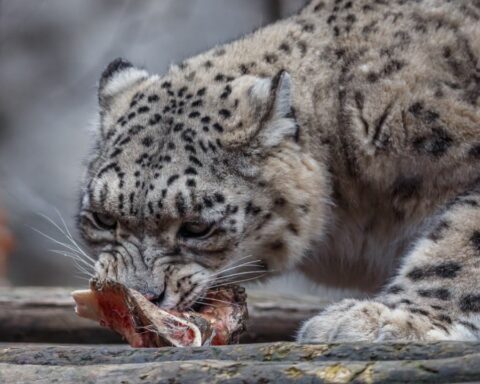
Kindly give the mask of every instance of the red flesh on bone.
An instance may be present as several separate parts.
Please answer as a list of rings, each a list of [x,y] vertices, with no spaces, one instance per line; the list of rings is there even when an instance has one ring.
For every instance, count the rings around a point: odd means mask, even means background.
[[[238,342],[239,336],[244,329],[248,315],[246,305],[246,296],[243,288],[233,285],[210,290],[202,300],[208,303],[210,299],[211,305],[203,305],[198,312],[190,311],[181,312],[174,310],[167,310],[157,307],[137,291],[114,282],[102,282],[92,281],[90,290],[72,292],[77,305],[76,309],[77,315],[98,321],[103,325],[119,333],[134,347],[189,346],[212,345],[224,345]]]

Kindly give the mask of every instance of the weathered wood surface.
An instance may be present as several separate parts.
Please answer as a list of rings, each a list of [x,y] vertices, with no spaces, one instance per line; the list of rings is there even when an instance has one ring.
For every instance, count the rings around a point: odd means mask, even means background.
[[[0,383],[119,383],[124,382],[165,383],[259,383],[319,382],[336,383],[467,383],[480,382],[480,343],[460,343],[450,342],[426,344],[369,344],[303,345],[287,342],[260,344],[247,344],[219,347],[178,349],[174,348],[146,349],[133,349],[125,345],[97,345],[122,340],[113,333],[99,326],[94,322],[79,318],[74,313],[69,288],[25,288],[9,289],[1,288],[0,293]],[[326,303],[312,297],[281,296],[250,290],[248,299],[250,315],[249,330],[243,341],[284,340],[292,335],[300,322],[318,312]],[[85,343],[85,345],[28,344],[32,341],[54,343]],[[8,343],[12,341],[30,342],[26,343]]]
[[[463,383],[480,381],[480,343],[460,343],[450,342],[427,344],[380,344],[302,345],[285,343],[257,344],[218,347],[178,349],[172,348],[148,349],[133,349],[126,346],[82,346],[0,345],[0,383],[72,383],[76,382],[89,383],[152,382],[181,383],[185,382],[204,383],[226,382],[231,383],[284,383],[295,382],[360,383]]]
[[[122,341],[118,335],[92,321],[77,317],[73,311],[74,304],[70,294],[73,289],[65,288],[50,288],[26,287],[24,288],[0,288],[0,342],[37,342],[60,343],[117,343]],[[318,313],[328,303],[312,296],[293,296],[279,295],[249,289],[248,296],[249,321],[247,325],[247,331],[242,338],[242,342],[284,341],[292,339],[300,323],[304,320]]]

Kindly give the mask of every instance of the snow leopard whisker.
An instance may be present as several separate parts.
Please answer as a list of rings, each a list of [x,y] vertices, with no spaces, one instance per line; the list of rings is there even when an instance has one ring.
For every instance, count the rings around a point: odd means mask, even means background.
[[[71,258],[76,261],[80,262],[85,266],[93,269],[94,265],[89,263],[89,262],[82,258],[77,254],[71,253],[68,252],[63,250],[51,249],[50,252],[58,254],[66,257]]]
[[[222,307],[218,304],[214,304],[201,300],[197,300],[193,302],[192,305],[195,304],[199,304],[212,307],[215,308],[217,308]],[[230,305],[233,303],[228,303],[226,304]]]
[[[220,276],[212,280],[213,281],[217,281],[229,279],[236,276],[252,274],[259,273],[259,274],[268,272],[262,269],[261,270],[245,271],[234,273],[228,274],[224,276]]]
[[[251,278],[243,279],[229,282],[225,283],[217,284],[219,285],[213,285],[209,287],[211,288],[216,288],[229,285],[236,284],[243,282],[245,282],[255,280],[265,276],[266,274],[267,273],[263,273],[262,275]]]
[[[233,303],[228,301],[212,298],[208,298],[204,297],[203,299],[207,301],[212,301],[217,302],[228,305],[228,306],[232,305],[236,306],[240,306],[236,303]]]
[[[232,266],[235,266],[235,264],[241,261],[247,259],[255,257],[252,255],[247,255],[235,260],[233,260],[227,263],[221,270],[223,270]]]
[[[90,281],[90,277],[86,277],[82,275],[81,275],[76,274],[72,276],[78,279],[88,281],[86,282]]]
[[[234,266],[231,267],[226,269],[220,270],[216,272],[211,274],[210,276],[214,276],[219,275],[232,270],[236,270],[235,269],[247,266],[251,266],[253,267],[260,266],[262,265],[258,263],[261,263],[260,260],[253,260],[255,261],[251,261]]]
[[[79,253],[78,250],[77,250],[67,243],[62,242],[56,239],[51,236],[46,234],[39,230],[33,227],[27,225],[28,227],[37,233],[46,238],[50,240],[56,244],[62,246],[71,251],[78,254]]]
[[[79,253],[84,257],[94,264],[95,260],[86,253],[78,244],[74,239],[72,235],[67,226],[65,221],[56,207],[55,209],[57,214],[62,222],[64,229],[61,228],[53,219],[46,215],[42,213],[36,213],[43,218],[55,227],[61,234],[65,236],[76,250],[75,251]],[[70,250],[74,251],[71,247]]]
[[[210,276],[203,280],[198,281],[198,283],[215,283],[226,280],[233,277],[241,275],[251,274],[258,273],[264,273],[268,272],[262,269],[260,270],[246,271],[233,273],[225,275],[226,276]]]
[[[78,270],[83,273],[91,277],[93,276],[93,273],[86,268],[86,267],[79,263],[79,261],[77,257],[66,252],[57,252],[53,249],[52,252],[68,258],[72,259],[73,263]],[[93,271],[93,267],[89,265],[88,268],[92,269]]]
[[[84,251],[78,244],[74,239],[64,219],[59,210],[55,207],[55,210],[60,219],[67,234],[69,239],[82,254],[82,255],[95,264],[95,260]]]

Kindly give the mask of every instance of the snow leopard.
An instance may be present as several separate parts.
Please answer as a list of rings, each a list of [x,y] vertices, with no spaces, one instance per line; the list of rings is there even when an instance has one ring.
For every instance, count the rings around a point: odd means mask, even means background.
[[[120,57],[109,64],[101,76],[98,87],[99,115],[96,144],[86,169],[78,217],[79,230],[96,255],[95,275],[99,279],[111,279],[136,289],[161,307],[187,309],[200,302],[209,288],[253,277],[264,278],[296,268],[315,282],[334,287],[362,289],[369,299],[345,299],[333,304],[301,326],[296,337],[299,342],[480,340],[480,0],[314,0],[294,15],[174,65],[165,74],[156,76]]]

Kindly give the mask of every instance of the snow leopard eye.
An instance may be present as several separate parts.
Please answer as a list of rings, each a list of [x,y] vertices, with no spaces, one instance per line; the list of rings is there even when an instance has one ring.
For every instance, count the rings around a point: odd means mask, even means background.
[[[97,225],[102,228],[107,229],[112,229],[116,227],[116,221],[113,217],[106,214],[98,213],[93,213],[93,217]]]
[[[178,232],[178,236],[185,238],[192,238],[199,239],[206,238],[212,234],[214,226],[213,224],[204,223],[196,222],[185,222],[180,228]]]

